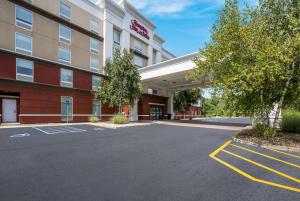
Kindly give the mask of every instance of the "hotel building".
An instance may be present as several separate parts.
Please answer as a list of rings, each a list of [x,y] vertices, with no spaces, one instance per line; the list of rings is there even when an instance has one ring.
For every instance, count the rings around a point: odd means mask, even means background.
[[[105,120],[115,113],[115,109],[107,107],[94,99],[93,92],[105,76],[103,69],[103,65],[106,59],[112,57],[116,48],[130,50],[134,55],[134,63],[139,70],[141,75],[144,89],[144,94],[142,99],[136,102],[135,106],[124,110],[129,116],[130,120],[164,118],[168,113],[173,114],[172,103],[172,94],[173,90],[190,88],[197,85],[185,79],[184,75],[195,66],[191,60],[198,54],[192,54],[177,58],[163,47],[164,39],[155,33],[156,25],[148,19],[125,0],[117,3],[111,0],[100,0],[95,3],[85,0],[0,0],[0,123],[41,123],[64,122],[81,122],[88,121],[88,116],[98,116]]]

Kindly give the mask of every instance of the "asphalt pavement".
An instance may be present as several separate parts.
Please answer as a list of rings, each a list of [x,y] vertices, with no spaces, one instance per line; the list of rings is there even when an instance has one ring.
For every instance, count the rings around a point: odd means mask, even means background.
[[[156,124],[151,125],[114,129],[83,125],[56,127],[39,127],[0,129],[0,200],[7,201],[165,201],[288,201],[295,201],[300,200],[299,172],[300,158],[268,150],[237,144],[228,143],[222,147],[236,131],[205,128],[195,128]],[[280,184],[282,187],[252,180],[231,167],[237,168],[241,171],[255,178],[271,183]],[[254,161],[270,168],[266,169],[248,161]],[[257,154],[270,155],[273,159]],[[239,157],[249,159],[247,161]],[[269,170],[277,170],[277,173]],[[245,147],[244,149],[235,146]],[[209,156],[214,153],[214,157]]]

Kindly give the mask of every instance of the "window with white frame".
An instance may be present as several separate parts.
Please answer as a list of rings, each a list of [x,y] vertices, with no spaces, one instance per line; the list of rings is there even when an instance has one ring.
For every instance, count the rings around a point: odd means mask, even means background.
[[[99,59],[97,57],[91,56],[90,59],[90,67],[91,71],[95,72],[99,72]]]
[[[98,54],[100,49],[100,45],[99,40],[92,38],[90,38],[90,51],[93,53]]]
[[[90,29],[92,32],[99,33],[99,23],[93,20],[90,20]]]
[[[16,61],[16,78],[17,80],[21,80],[26,81],[33,82],[34,72],[34,66],[32,61],[21,59],[17,58]]]
[[[73,71],[71,70],[62,68],[61,70],[61,74],[60,79],[61,86],[66,87],[73,87]]]
[[[143,43],[140,41],[136,39],[134,41],[134,49],[138,51],[139,52],[143,52]]]
[[[144,66],[143,62],[144,64],[144,61],[142,57],[135,55],[134,56],[134,64],[139,67],[143,67]]]
[[[62,42],[69,44],[71,44],[71,29],[65,26],[61,25],[59,25],[59,41]]]
[[[93,100],[93,115],[99,117],[101,114],[101,103],[97,100]]]
[[[32,53],[32,37],[22,34],[18,33],[17,34],[16,32],[15,38],[16,36],[15,41],[15,46],[16,52],[23,53],[23,54],[27,54],[31,55]]]
[[[32,20],[33,16],[31,11],[19,6],[17,6],[15,7],[16,17],[16,25],[20,27],[24,28],[28,30],[32,30]]]
[[[113,36],[114,44],[116,44],[120,46],[121,42],[121,32],[115,29],[113,31]]]
[[[71,64],[71,52],[69,48],[59,47],[59,62],[65,64]]]
[[[71,97],[63,97],[65,96],[61,97],[61,115],[62,121],[72,121],[73,119],[73,98]]]
[[[92,90],[95,91],[100,87],[101,80],[100,76],[93,75],[92,78]]]
[[[60,2],[60,16],[68,20],[70,20],[71,16],[71,7],[66,4],[62,2]]]

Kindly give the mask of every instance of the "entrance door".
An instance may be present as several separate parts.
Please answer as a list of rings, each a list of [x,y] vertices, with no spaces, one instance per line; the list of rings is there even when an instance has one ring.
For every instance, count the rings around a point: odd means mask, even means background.
[[[163,107],[161,106],[155,105],[151,105],[150,108],[150,116],[151,120],[156,120],[163,119]]]
[[[12,99],[3,99],[2,102],[2,109],[3,113],[2,115],[4,124],[5,123],[15,123],[17,120],[17,113],[16,115],[17,108],[17,104],[16,100]]]

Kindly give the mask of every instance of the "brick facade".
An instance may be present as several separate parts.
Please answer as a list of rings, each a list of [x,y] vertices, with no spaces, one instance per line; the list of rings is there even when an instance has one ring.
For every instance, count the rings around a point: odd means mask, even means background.
[[[149,120],[150,118],[150,109],[151,105],[158,105],[162,107],[163,109],[163,114],[164,118],[166,117],[167,113],[167,106],[168,98],[166,97],[158,96],[156,95],[144,94],[142,98],[138,101],[138,108],[139,120]]]

